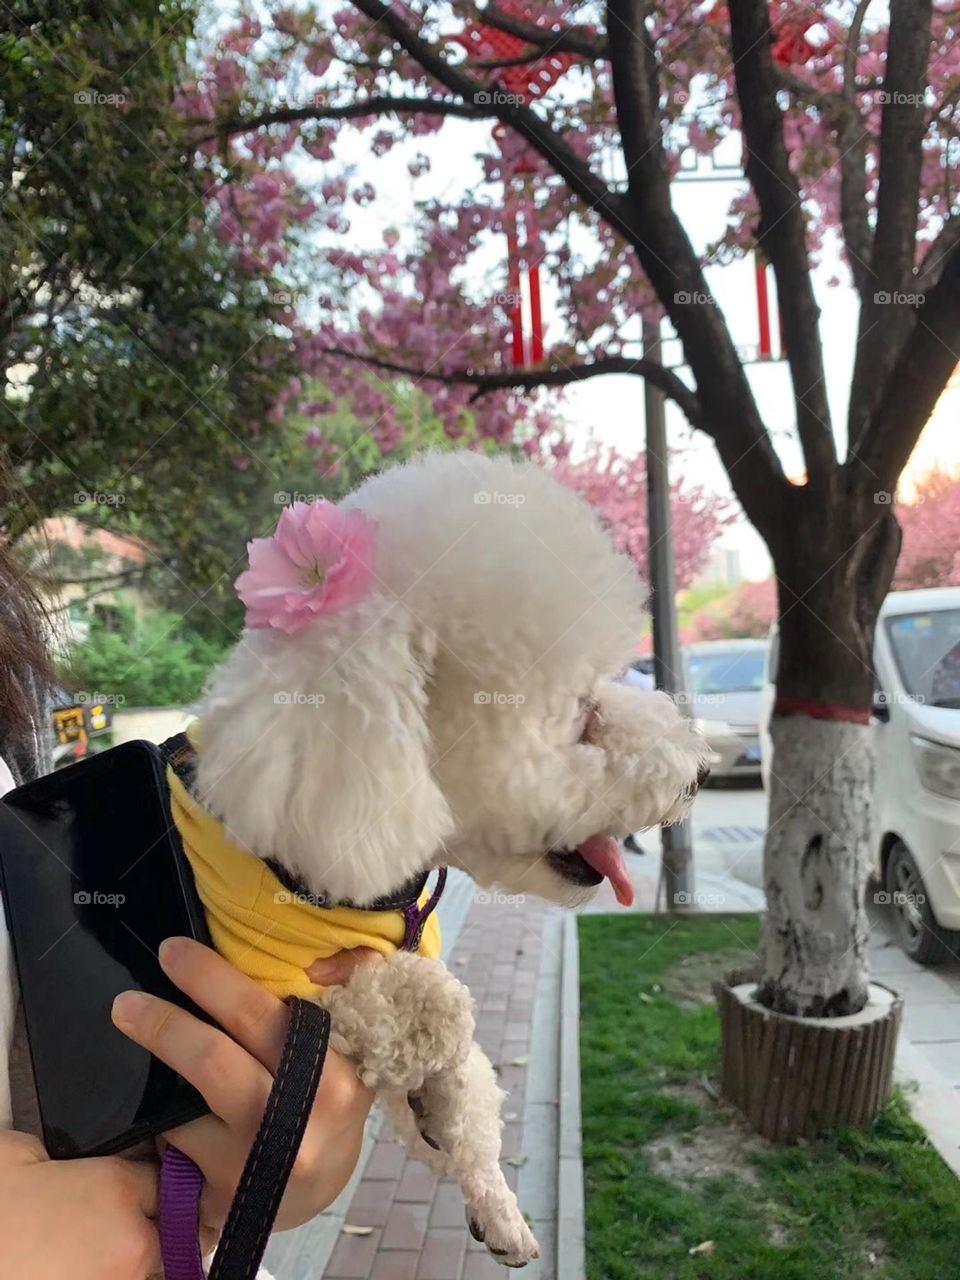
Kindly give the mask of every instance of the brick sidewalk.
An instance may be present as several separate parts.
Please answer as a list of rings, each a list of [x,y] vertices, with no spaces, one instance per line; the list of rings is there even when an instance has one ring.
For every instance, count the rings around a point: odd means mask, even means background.
[[[532,899],[520,903],[486,902],[477,894],[449,959],[454,972],[469,986],[477,1006],[477,1039],[499,1070],[500,1083],[509,1095],[504,1105],[503,1161],[508,1182],[521,1196],[521,1207],[534,1221],[544,1258],[523,1270],[524,1280],[552,1280],[556,1205],[556,1163],[544,1123],[556,1125],[555,1087],[552,1106],[544,1094],[544,1078],[556,1078],[556,1062],[538,1060],[555,1056],[557,1027],[543,1024],[551,1003],[542,988],[557,974],[560,959],[556,946],[558,910]],[[376,1143],[346,1213],[346,1224],[372,1228],[370,1235],[341,1234],[323,1274],[326,1280],[503,1280],[506,1271],[467,1232],[461,1193],[453,1182],[439,1181],[420,1163],[407,1157],[402,1146],[383,1138]],[[543,1050],[533,1043],[535,1016],[541,1019]]]

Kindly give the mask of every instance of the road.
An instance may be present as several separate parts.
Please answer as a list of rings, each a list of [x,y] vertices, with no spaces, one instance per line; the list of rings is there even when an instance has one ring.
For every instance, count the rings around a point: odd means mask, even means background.
[[[729,876],[757,889],[762,888],[762,847],[767,818],[767,797],[758,782],[707,786],[701,790],[695,802],[692,817],[695,858],[698,872]]]
[[[754,784],[711,785],[701,790],[694,804],[692,818],[696,901],[692,905],[702,910],[717,911],[757,910],[762,908],[762,850],[767,811],[766,795],[758,782]],[[638,834],[637,840],[645,855],[633,864],[633,871],[653,880],[655,886],[659,874],[660,836],[658,830]]]

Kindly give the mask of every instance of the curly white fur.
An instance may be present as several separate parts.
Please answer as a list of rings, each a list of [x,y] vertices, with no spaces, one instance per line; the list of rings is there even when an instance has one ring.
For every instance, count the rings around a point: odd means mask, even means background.
[[[702,744],[668,698],[613,682],[631,659],[645,619],[643,586],[630,559],[616,552],[589,507],[534,464],[459,452],[425,456],[367,481],[343,505],[360,508],[379,523],[376,591],[368,601],[289,635],[249,630],[212,683],[199,709],[203,729],[196,792],[238,840],[260,856],[275,858],[319,894],[363,903],[396,889],[420,870],[449,862],[462,867],[480,884],[571,903],[588,896],[544,858],[549,850],[574,848],[595,834],[617,835],[682,817],[695,791],[704,756]],[[350,1054],[418,1155],[462,1184],[473,1231],[505,1262],[521,1266],[537,1248],[499,1169],[500,1095],[491,1065],[474,1044],[469,995],[440,965],[400,954],[356,974],[347,987],[326,992],[341,1047]]]

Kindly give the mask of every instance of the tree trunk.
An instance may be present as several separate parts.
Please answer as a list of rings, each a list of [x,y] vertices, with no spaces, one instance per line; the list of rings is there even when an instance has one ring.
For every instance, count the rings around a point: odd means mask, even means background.
[[[771,726],[773,762],[770,778],[770,807],[764,861],[767,906],[762,943],[762,979],[757,999],[777,1012],[822,1017],[858,1012],[866,1000],[867,980],[865,963],[866,925],[863,898],[870,833],[871,794],[874,766],[871,732],[866,725],[821,720],[802,714],[774,715]]]
[[[777,701],[771,724],[770,816],[764,855],[764,878],[767,902],[761,949],[761,975],[756,1000],[776,1012],[802,1016],[835,1017],[860,1011],[867,999],[865,885],[873,843],[871,824],[874,753],[869,718],[873,692],[872,646],[878,611],[890,583],[899,547],[899,532],[886,495],[850,492],[823,501],[807,488],[797,488],[794,511],[784,512],[793,529],[775,552],[779,594],[780,640]]]

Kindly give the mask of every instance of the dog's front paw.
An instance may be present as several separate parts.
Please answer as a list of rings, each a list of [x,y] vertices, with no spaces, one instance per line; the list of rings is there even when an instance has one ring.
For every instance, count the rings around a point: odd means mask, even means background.
[[[438,1086],[439,1081],[428,1081],[422,1089],[408,1093],[407,1100],[421,1138],[433,1150],[451,1154],[462,1141],[464,1127],[464,1116],[457,1104],[457,1094],[446,1092]]]
[[[503,1196],[490,1193],[467,1205],[466,1214],[469,1229],[475,1240],[483,1243],[500,1264],[508,1267],[519,1268],[540,1256],[539,1246],[533,1233],[519,1210],[515,1196],[509,1192]]]

